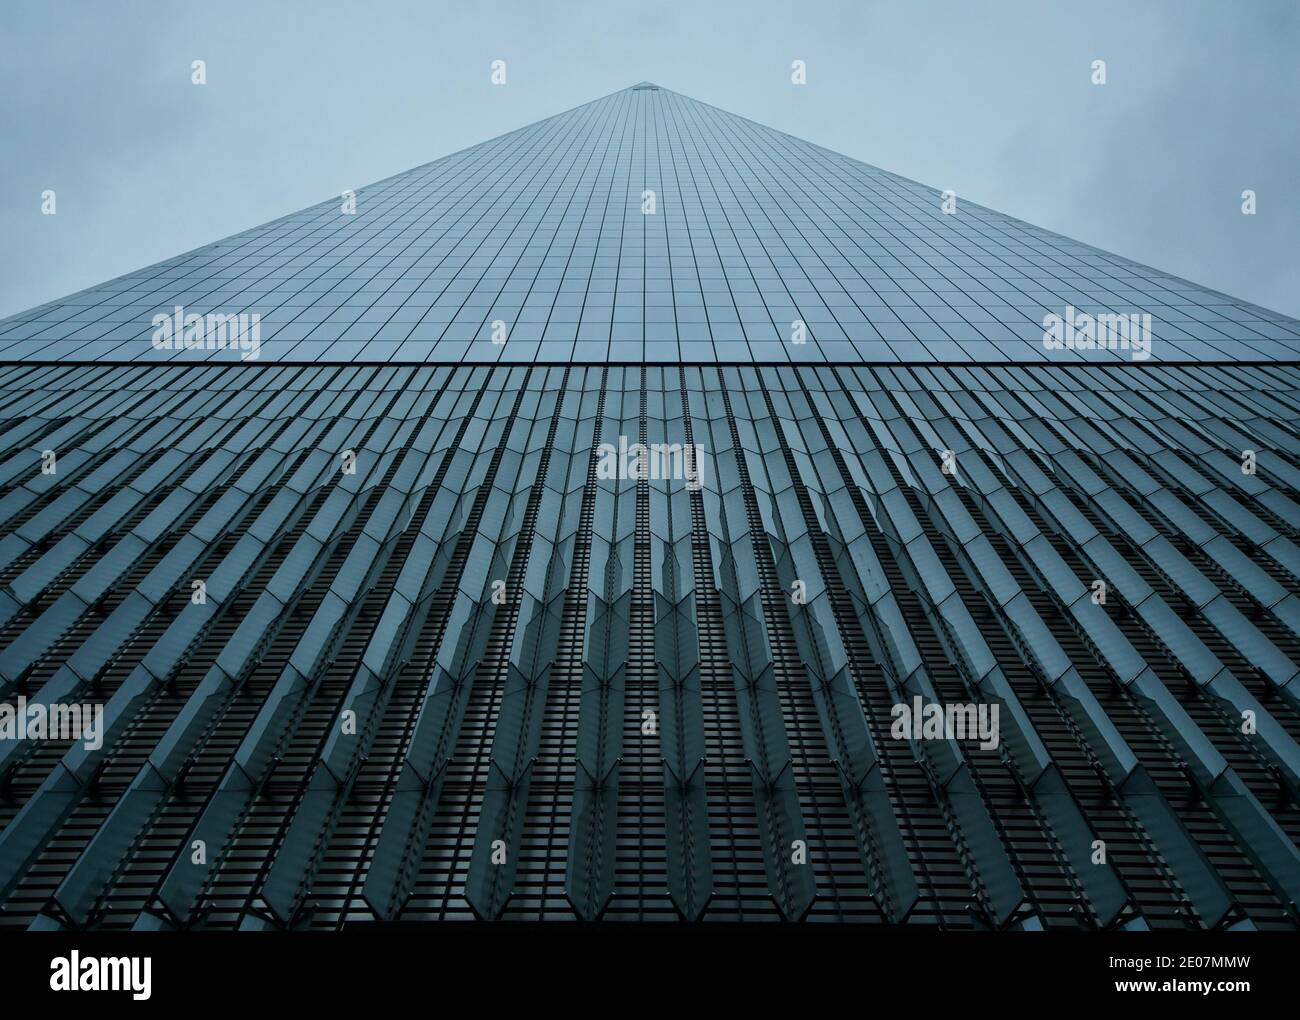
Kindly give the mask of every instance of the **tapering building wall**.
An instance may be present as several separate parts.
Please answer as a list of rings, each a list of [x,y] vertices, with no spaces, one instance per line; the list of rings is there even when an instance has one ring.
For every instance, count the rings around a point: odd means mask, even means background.
[[[261,315],[260,360],[375,361],[817,362],[1051,360],[1041,344],[1045,314],[1150,314],[1154,360],[1293,359],[1300,353],[1300,323],[954,197],[946,204],[940,192],[656,86],[643,84],[0,323],[0,356],[9,359],[192,359],[197,352],[152,349],[152,315],[175,312]],[[1064,351],[1051,356],[1062,361],[1130,359],[1126,353]],[[794,321],[804,323],[806,343],[791,343]],[[228,360],[225,350],[197,353]]]
[[[343,197],[0,323],[0,717],[0,925],[37,927],[335,927],[387,919],[796,919],[974,927],[1296,927],[1300,887],[1300,427],[1300,324],[981,208],[872,168],[646,83],[357,192]],[[1054,314],[1072,341],[1106,317],[1136,315],[1145,330],[1109,347],[1044,344]],[[36,730],[31,708],[83,708],[95,739]],[[244,334],[187,334],[186,314],[260,317]]]

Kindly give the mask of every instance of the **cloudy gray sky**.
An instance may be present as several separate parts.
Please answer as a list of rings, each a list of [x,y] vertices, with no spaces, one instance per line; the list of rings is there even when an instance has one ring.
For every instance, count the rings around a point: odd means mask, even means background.
[[[564,0],[498,0],[485,4],[374,0],[355,2],[7,0],[0,30],[0,316],[19,311],[250,227],[646,79],[1036,224],[1291,315],[1300,316],[1300,6],[1297,0],[797,0]],[[508,86],[492,87],[488,68],[498,58],[508,63]],[[807,61],[807,87],[789,84],[793,59]],[[207,61],[208,85],[189,83],[193,59]],[[57,216],[41,216],[41,192],[57,192]],[[1245,188],[1259,196],[1256,216],[1240,214]],[[1104,87],[1089,81],[1095,58],[1108,64]]]

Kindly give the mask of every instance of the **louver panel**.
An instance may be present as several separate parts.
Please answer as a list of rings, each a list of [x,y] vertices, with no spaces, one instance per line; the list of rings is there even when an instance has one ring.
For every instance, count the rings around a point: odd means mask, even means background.
[[[834,920],[968,927],[1296,927],[1300,884],[1300,707],[1297,703],[1300,369],[1283,365],[1099,367],[603,366],[560,365],[414,368],[241,366],[0,368],[2,549],[0,675],[0,925],[26,927],[335,927],[372,921],[482,918]],[[98,742],[34,725],[31,707],[98,720]],[[1244,443],[1255,452],[1255,474],[1232,477]],[[58,473],[41,475],[41,450],[58,447]],[[203,420],[172,418],[185,405],[207,407]]]

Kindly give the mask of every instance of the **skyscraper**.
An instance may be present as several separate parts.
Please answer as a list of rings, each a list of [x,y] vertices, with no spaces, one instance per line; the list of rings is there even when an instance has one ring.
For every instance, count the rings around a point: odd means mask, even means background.
[[[462,152],[1,322],[0,421],[0,924],[41,927],[333,927],[399,918],[830,920],[967,927],[1296,927],[1300,890],[1300,370],[1300,323],[1103,252],[644,82]]]

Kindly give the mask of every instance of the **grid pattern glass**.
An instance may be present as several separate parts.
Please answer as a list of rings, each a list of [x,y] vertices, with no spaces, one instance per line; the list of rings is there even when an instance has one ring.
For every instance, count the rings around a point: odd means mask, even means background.
[[[944,214],[940,192],[649,83],[645,82],[356,191],[355,213],[336,198],[0,322],[0,360],[228,360],[239,355],[227,349],[154,349],[153,316],[173,312],[260,315],[260,360],[303,362],[934,363],[1128,360],[1128,351],[1044,350],[1043,317],[1049,314],[1150,314],[1153,361],[1290,360],[1300,355],[1299,322],[959,199],[956,214]]]

